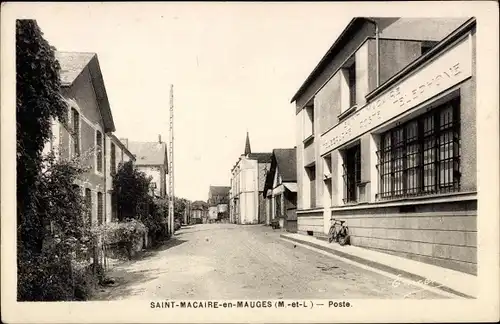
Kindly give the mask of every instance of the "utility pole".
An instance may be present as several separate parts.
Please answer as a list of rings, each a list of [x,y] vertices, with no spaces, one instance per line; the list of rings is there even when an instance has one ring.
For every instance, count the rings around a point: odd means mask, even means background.
[[[173,116],[174,107],[173,102],[173,84],[170,87],[170,110],[169,133],[170,136],[169,141],[169,198],[168,231],[171,236],[174,232],[174,197],[175,199],[174,190],[174,139]]]

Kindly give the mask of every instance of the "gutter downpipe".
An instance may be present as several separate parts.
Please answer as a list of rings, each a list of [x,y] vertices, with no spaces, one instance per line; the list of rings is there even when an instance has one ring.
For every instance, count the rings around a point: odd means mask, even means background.
[[[368,21],[374,24],[375,26],[376,47],[376,87],[379,87],[380,83],[380,59],[379,40],[379,28],[378,24],[375,20],[368,18],[364,18]]]

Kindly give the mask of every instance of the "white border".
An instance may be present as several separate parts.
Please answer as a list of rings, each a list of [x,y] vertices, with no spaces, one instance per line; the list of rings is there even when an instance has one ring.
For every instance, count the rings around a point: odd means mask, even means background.
[[[2,268],[2,320],[6,322],[41,323],[122,322],[126,323],[195,322],[360,322],[432,322],[497,321],[499,317],[499,198],[499,164],[498,49],[498,6],[496,2],[418,2],[356,3],[218,3],[202,4],[130,3],[126,5],[113,3],[2,3],[1,20],[2,33],[1,90],[1,146],[2,242],[1,246]],[[95,302],[81,303],[17,303],[15,291],[16,276],[15,217],[15,135],[15,60],[13,60],[15,27],[14,17],[35,17],[38,9],[71,6],[84,13],[91,7],[93,11],[105,8],[118,15],[130,12],[138,14],[146,11],[159,12],[175,5],[194,7],[190,10],[207,10],[219,6],[244,6],[247,13],[276,9],[280,11],[303,6],[317,6],[322,10],[330,10],[348,16],[413,16],[417,15],[434,16],[477,16],[478,85],[477,92],[477,113],[478,222],[479,299],[475,300],[412,301],[408,300],[352,300],[355,307],[305,310],[299,309],[214,309],[150,309],[148,301]]]

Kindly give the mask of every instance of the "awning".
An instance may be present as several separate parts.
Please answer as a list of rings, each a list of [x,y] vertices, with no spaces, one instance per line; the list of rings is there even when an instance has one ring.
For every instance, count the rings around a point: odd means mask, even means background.
[[[283,183],[283,184],[286,188],[292,192],[297,192],[297,184],[295,183]]]

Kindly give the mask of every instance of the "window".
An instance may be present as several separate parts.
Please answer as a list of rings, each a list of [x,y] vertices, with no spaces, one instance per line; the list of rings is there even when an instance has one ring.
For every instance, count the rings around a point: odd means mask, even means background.
[[[315,165],[311,165],[313,166],[307,167],[305,168],[309,179],[310,189],[310,208],[315,208],[316,206],[316,169]]]
[[[360,144],[348,149],[344,151],[344,155],[343,157],[344,161],[343,168],[344,190],[344,197],[343,199],[344,203],[354,202],[358,201],[358,195],[357,188],[361,181],[361,157]]]
[[[275,201],[275,218],[278,218],[283,216],[282,209],[281,199],[281,195],[277,195],[274,197]]]
[[[111,195],[111,200],[112,212],[111,219],[114,221],[118,220],[118,205],[117,196],[115,192],[114,191]]]
[[[87,210],[86,212],[85,219],[85,225],[90,227],[91,225],[92,206],[92,201],[91,190],[88,188],[86,188],[85,191],[85,202]]]
[[[390,198],[457,191],[460,189],[460,167],[459,163],[460,151],[459,109],[460,103],[457,98],[421,116],[381,135],[381,148],[378,154],[379,162],[378,166],[381,180],[379,198]]]
[[[98,223],[99,225],[103,224],[104,220],[103,201],[103,194],[102,192],[98,192],[97,195],[97,213]]]
[[[112,175],[116,173],[116,147],[114,143],[111,143],[110,150],[111,148],[110,159],[110,171]]]
[[[356,75],[355,71],[356,67],[356,63],[354,60],[353,63],[347,69],[348,77],[349,97],[349,108],[354,106],[356,103]]]
[[[96,131],[96,150],[97,148],[96,157],[97,161],[96,162],[97,166],[97,170],[98,172],[102,172],[103,166],[103,141],[102,134],[100,131]]]
[[[327,200],[328,206],[331,205],[332,195],[332,162],[331,153],[323,158],[324,164],[323,168],[324,172],[324,176],[323,177],[326,190],[324,191],[324,195],[327,195]]]
[[[305,107],[304,110],[304,140],[306,140],[312,136],[314,135],[314,105],[310,105]]]
[[[71,108],[72,122],[72,132],[71,136],[73,141],[73,156],[78,156],[80,153],[80,119],[79,114],[77,110],[73,108]]]

